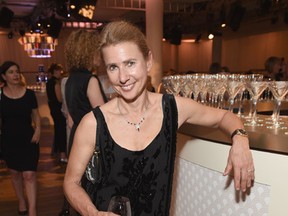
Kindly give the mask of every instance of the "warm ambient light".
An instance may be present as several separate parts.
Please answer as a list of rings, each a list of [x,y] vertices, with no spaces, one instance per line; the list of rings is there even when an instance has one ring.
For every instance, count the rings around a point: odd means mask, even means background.
[[[19,38],[18,42],[25,47],[24,48],[24,49],[27,53],[29,57],[34,58],[50,58],[51,56],[51,52],[55,50],[55,47],[58,43],[57,39],[55,39],[51,37],[46,34],[42,34],[36,33],[31,34],[26,33],[24,36]]]
[[[208,36],[208,39],[212,40],[214,37],[214,35],[210,33]]]
[[[93,14],[95,9],[95,6],[91,5],[86,5],[84,6],[80,9],[78,13],[83,16],[87,18],[91,19],[93,18]]]
[[[188,43],[193,43],[197,41],[194,39],[182,39],[181,42]],[[163,42],[167,41],[164,37],[162,40]]]
[[[181,42],[188,43],[194,43],[195,41],[195,39],[182,39]]]

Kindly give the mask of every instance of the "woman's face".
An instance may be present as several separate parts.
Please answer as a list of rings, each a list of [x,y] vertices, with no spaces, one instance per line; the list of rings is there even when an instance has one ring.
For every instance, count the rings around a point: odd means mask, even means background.
[[[63,70],[59,69],[55,70],[54,71],[53,76],[59,79],[61,76],[63,72]]]
[[[278,62],[277,62],[274,64],[272,73],[274,74],[278,73],[282,66],[280,61]]]
[[[128,100],[132,100],[142,93],[146,87],[147,75],[152,66],[152,56],[151,52],[146,60],[136,44],[132,42],[124,42],[115,45],[111,45],[107,47],[103,48],[102,52],[105,65],[107,73],[112,84],[116,92],[126,99]]]
[[[20,73],[18,67],[16,65],[12,65],[14,66],[9,67],[7,71],[4,73],[6,74],[2,74],[3,79],[8,83],[6,84],[13,84],[11,85],[19,84],[20,82]]]

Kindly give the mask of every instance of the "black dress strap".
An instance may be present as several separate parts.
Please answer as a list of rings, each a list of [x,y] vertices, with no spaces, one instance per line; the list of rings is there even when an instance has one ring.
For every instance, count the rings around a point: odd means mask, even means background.
[[[95,184],[91,183],[86,177],[85,174],[82,176],[81,185],[87,193],[93,202],[94,199],[95,201],[96,192],[97,194],[97,189],[102,179]],[[100,153],[100,157],[102,161],[102,158],[100,148],[100,136],[99,134],[101,130],[102,119],[100,118],[102,117],[101,114],[99,107],[98,105],[97,107],[92,110],[93,113],[95,118],[97,121],[96,133],[96,137],[95,142],[96,140],[95,149],[96,151]],[[103,162],[101,161],[100,173],[102,173],[99,175],[103,175],[103,168],[102,164]]]

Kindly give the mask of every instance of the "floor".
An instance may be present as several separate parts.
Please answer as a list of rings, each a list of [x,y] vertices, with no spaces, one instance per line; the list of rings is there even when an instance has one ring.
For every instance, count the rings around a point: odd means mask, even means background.
[[[51,145],[53,138],[53,127],[49,126],[44,126],[46,127],[42,127],[41,137],[40,146],[41,144],[40,153],[40,157],[37,176],[38,182],[38,198],[37,200],[38,216],[57,216],[62,207],[63,201],[63,190],[62,186],[66,165],[59,163],[57,159],[51,156]],[[6,169],[5,164],[1,164],[0,167],[0,216],[14,216],[18,215],[18,204],[15,193],[12,187],[12,184],[10,180],[10,176]],[[74,211],[71,215],[76,215]]]

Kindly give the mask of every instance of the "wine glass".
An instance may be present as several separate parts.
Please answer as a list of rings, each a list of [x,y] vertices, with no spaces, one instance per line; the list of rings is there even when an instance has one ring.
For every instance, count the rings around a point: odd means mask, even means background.
[[[243,82],[239,81],[239,75],[235,74],[233,74],[228,76],[227,89],[226,89],[229,96],[229,100],[228,98],[229,104],[229,111],[233,112],[234,99],[241,89],[245,86]]]
[[[203,80],[204,74],[198,73],[194,74],[191,75],[191,80],[190,80],[192,87],[191,85],[193,96],[193,100],[198,101],[198,97],[201,101],[201,96],[199,97],[200,94],[201,94],[204,84],[204,78]]]
[[[268,126],[267,128],[274,129],[285,129],[288,127],[285,127],[281,126],[281,124],[279,120],[280,111],[280,107],[282,102],[283,101],[285,96],[288,92],[288,81],[271,81],[269,87],[274,97],[275,103],[275,115],[273,119],[273,123],[272,126]]]
[[[174,94],[174,90],[171,82],[172,76],[167,76],[162,78],[163,88],[165,89],[166,93],[170,94]]]
[[[263,124],[257,122],[257,106],[258,100],[261,95],[268,86],[268,82],[264,81],[248,81],[247,84],[247,88],[251,96],[252,110],[252,118],[250,122],[245,123],[246,126],[263,126]]]
[[[239,81],[243,83],[242,89],[241,87],[240,89],[236,97],[237,97],[238,101],[238,111],[237,115],[241,118],[242,116],[241,111],[242,113],[243,102],[242,97],[243,99],[243,94],[246,89],[246,85],[248,80],[248,75],[243,74],[244,75],[240,74],[242,75],[239,75]]]
[[[111,212],[117,214],[121,216],[132,216],[131,209],[131,207],[129,198],[122,196],[113,196],[110,201],[108,208],[108,212]]]

